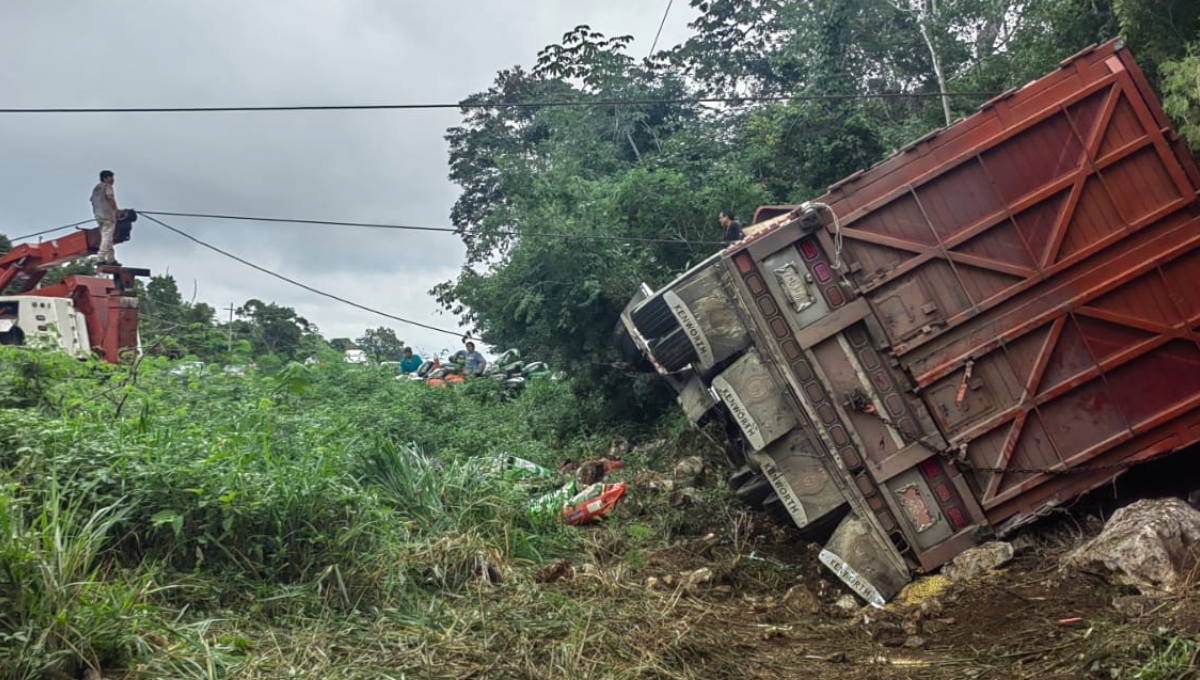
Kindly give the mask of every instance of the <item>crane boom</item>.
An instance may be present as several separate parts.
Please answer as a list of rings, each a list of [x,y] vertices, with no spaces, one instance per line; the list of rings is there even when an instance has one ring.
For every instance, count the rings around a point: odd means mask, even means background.
[[[109,277],[72,275],[59,283],[41,288],[37,287],[49,270],[97,253],[101,238],[99,227],[80,230],[61,238],[34,244],[22,244],[0,257],[0,292],[8,294],[0,297],[0,344],[23,344],[32,336],[56,336],[59,346],[76,355],[94,354],[111,363],[118,363],[124,353],[138,349],[138,309],[135,285],[136,277],[150,275],[150,270],[103,264],[97,270]],[[133,222],[137,219],[136,211],[123,211],[114,236],[114,244],[130,240]]]

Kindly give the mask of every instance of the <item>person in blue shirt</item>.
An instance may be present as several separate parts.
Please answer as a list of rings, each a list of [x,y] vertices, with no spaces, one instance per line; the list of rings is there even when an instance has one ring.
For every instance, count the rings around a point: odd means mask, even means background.
[[[417,371],[423,362],[420,357],[414,354],[412,348],[406,346],[403,351],[403,358],[400,363],[401,375],[408,375]]]
[[[464,374],[470,376],[476,376],[481,375],[487,364],[486,359],[480,353],[475,350],[475,344],[469,341],[465,343],[466,353],[464,365]]]

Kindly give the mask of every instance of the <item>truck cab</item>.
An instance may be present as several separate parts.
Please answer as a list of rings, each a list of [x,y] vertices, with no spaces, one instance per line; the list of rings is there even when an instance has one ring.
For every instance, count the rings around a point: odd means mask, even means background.
[[[66,298],[51,298],[28,295],[0,296],[0,344],[54,347],[59,347],[78,359],[90,355],[90,344],[86,321],[75,308],[73,300]]]

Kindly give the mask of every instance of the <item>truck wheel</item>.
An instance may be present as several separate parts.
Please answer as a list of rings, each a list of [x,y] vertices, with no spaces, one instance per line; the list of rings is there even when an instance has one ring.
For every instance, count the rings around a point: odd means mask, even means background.
[[[762,510],[764,501],[773,494],[773,489],[765,476],[757,475],[754,478],[746,482],[738,488],[735,494],[738,500],[747,506],[754,510]]]
[[[736,491],[759,474],[748,466],[743,466],[738,469],[728,478],[727,482],[730,488]]]
[[[686,367],[697,359],[694,348],[684,332],[680,329],[663,338],[652,347],[652,352],[659,363],[668,371],[677,371]]]
[[[631,314],[631,319],[643,338],[650,340],[667,335],[678,327],[678,322],[670,311],[663,297],[656,297],[651,299]]]

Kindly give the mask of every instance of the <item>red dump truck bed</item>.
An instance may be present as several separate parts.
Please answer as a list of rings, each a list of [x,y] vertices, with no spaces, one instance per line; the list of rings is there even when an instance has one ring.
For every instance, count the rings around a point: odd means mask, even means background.
[[[644,354],[677,383],[683,405],[697,421],[724,410],[746,436],[749,467],[769,483],[767,505],[781,506],[801,529],[835,523],[821,559],[865,598],[878,604],[895,593],[912,572],[935,568],[960,552],[1110,480],[1132,463],[1200,441],[1200,170],[1173,130],[1130,53],[1116,41],[1075,55],[1059,71],[985,104],[976,114],[914,143],[889,159],[834,186],[812,204],[761,208],[746,238],[657,293],[644,290],[625,312],[624,325]]]

